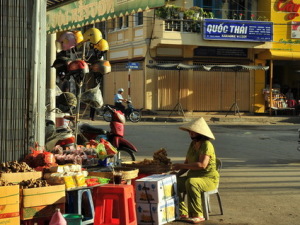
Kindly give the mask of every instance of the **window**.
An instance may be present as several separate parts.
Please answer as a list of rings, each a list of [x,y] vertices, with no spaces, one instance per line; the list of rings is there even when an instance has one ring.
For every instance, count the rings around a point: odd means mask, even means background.
[[[118,22],[117,27],[118,29],[122,29],[123,27],[123,17],[118,17]]]
[[[213,1],[209,0],[194,0],[194,6],[198,6],[202,8],[205,13],[209,16],[211,16],[215,18],[222,18],[222,8],[223,0],[217,0]]]
[[[110,20],[109,23],[108,31],[111,32],[115,30],[116,28],[116,19],[114,18]]]
[[[127,14],[125,17],[124,15],[123,27],[126,28],[129,26],[129,17]]]
[[[257,10],[257,1],[259,0],[217,0],[213,1],[209,0],[194,0],[194,5],[203,8],[204,11],[209,14],[210,13],[212,14],[214,18],[230,19],[243,20],[250,20],[252,14],[256,14]]]
[[[135,26],[138,26],[143,24],[143,12],[139,12],[135,14],[134,15],[134,20]]]
[[[107,24],[106,26],[106,21],[102,21],[102,22],[95,23],[95,28],[98,28],[102,33],[103,38],[105,39],[106,38],[105,35],[106,28]]]

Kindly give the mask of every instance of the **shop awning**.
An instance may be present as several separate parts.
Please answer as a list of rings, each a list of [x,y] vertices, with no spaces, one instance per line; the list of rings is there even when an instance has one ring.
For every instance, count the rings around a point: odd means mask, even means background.
[[[270,68],[267,66],[261,66],[241,65],[191,65],[179,63],[175,64],[163,64],[151,65],[147,65],[148,68],[150,68],[162,70],[172,70],[191,69],[198,69],[208,71],[215,70],[213,71],[220,70],[229,70],[233,71],[250,70],[267,70]]]
[[[295,60],[299,60],[300,58],[300,52],[293,51],[289,51],[273,50],[268,50],[259,54],[258,57],[260,59],[271,60],[291,60],[291,61]]]
[[[152,8],[163,6],[165,4],[165,0],[134,0],[128,1],[106,0],[88,0],[90,1],[79,0],[47,11],[47,33],[54,33],[67,30],[75,29],[80,27],[109,19],[116,17],[127,15],[146,10]]]

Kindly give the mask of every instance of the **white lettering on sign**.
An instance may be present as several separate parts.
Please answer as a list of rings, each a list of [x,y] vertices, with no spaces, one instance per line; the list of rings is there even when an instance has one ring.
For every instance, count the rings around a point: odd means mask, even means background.
[[[229,32],[229,33],[234,34],[247,34],[248,30],[248,26],[247,28],[244,24],[240,26],[238,25],[230,25],[230,26],[222,24],[217,25],[209,24],[207,27],[206,31],[210,34],[213,33],[221,33],[225,34]]]

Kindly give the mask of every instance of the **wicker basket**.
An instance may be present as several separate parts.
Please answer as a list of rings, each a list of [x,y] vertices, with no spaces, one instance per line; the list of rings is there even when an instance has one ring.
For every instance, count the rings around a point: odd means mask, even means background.
[[[166,173],[171,171],[171,165],[166,165],[148,164],[146,165],[141,163],[141,161],[135,161],[131,162],[122,162],[122,166],[124,167],[133,168],[137,168],[139,169],[139,173],[148,174],[157,174]]]
[[[122,173],[122,180],[128,180],[133,179],[137,177],[139,172],[139,169],[135,168],[121,167],[115,167],[114,170]],[[111,171],[89,171],[89,176],[96,176],[106,178],[113,179],[113,172]]]

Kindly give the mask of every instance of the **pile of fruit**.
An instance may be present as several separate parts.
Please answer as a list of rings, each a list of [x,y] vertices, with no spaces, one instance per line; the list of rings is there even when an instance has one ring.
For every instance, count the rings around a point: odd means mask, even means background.
[[[8,173],[23,172],[31,172],[35,171],[27,164],[28,163],[15,161],[12,161],[8,162],[4,162],[0,164],[0,171],[4,173]]]
[[[46,182],[48,181],[39,179],[38,180],[34,179],[30,179],[28,180],[24,180],[20,182],[20,187],[21,189],[34,188],[44,187],[51,186]]]
[[[137,164],[148,165],[171,165],[171,161],[167,156],[167,152],[165,148],[162,148],[154,152],[153,157],[153,159],[145,159],[142,161]]]
[[[16,185],[10,182],[8,182],[4,180],[0,179],[0,186],[11,186]]]

